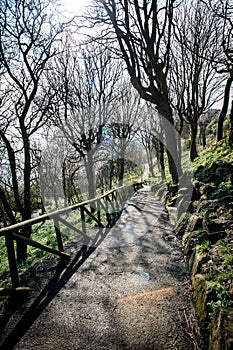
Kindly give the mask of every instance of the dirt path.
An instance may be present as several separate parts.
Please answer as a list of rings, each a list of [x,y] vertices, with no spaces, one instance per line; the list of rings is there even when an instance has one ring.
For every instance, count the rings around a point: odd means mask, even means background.
[[[60,265],[55,268],[54,263],[49,260],[28,272],[25,277],[29,284],[36,282],[36,289],[33,296],[17,309],[11,318],[3,334],[0,349],[35,350],[59,349],[64,350],[119,350],[123,349],[142,350],[182,350],[203,349],[200,343],[192,300],[189,276],[181,249],[166,221],[166,215],[161,204],[155,200],[148,188],[143,188],[128,203],[116,225],[109,231],[107,236],[99,236],[102,241],[100,245],[80,250],[80,245],[75,239],[69,244],[73,259],[68,266]]]

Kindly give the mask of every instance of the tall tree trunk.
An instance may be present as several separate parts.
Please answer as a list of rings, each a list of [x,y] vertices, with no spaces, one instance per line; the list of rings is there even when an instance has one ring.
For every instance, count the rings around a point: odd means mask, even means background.
[[[180,135],[182,134],[179,132],[178,131],[179,136],[177,142],[177,146],[178,156],[180,160],[182,156],[182,142],[181,141],[182,139]]]
[[[62,164],[62,183],[64,195],[64,202],[65,208],[69,203],[69,191],[68,187],[69,185],[67,187],[66,171],[66,161],[64,160]]]
[[[200,143],[205,149],[206,145],[206,123],[204,122],[199,124],[200,128]]]
[[[192,161],[196,158],[198,157],[197,149],[196,145],[197,131],[197,122],[195,121],[194,120],[191,124],[191,137],[190,154],[190,160]]]
[[[223,137],[223,125],[227,112],[229,103],[230,91],[231,85],[233,81],[233,72],[230,77],[227,80],[224,92],[224,98],[222,108],[219,117],[218,121],[217,136],[217,141],[220,141]]]
[[[110,162],[109,168],[110,166],[109,173],[109,187],[110,191],[112,189],[112,185],[114,176],[114,163],[112,159]]]
[[[22,221],[28,220],[31,219],[32,212],[31,197],[31,191],[30,187],[31,183],[31,162],[30,145],[30,141],[28,136],[25,131],[25,134],[23,135],[24,145],[24,175],[23,173],[24,179],[24,194],[23,201],[24,203],[22,213]],[[17,259],[18,261],[25,260],[27,256],[27,246],[28,245],[23,242],[19,241],[17,243]],[[30,238],[32,230],[32,229],[31,225],[27,225],[27,226],[23,228],[20,234],[25,237]]]
[[[155,149],[157,161],[158,167],[158,169],[161,174],[162,181],[166,180],[165,173],[164,155],[164,145],[162,141],[155,138],[153,140],[153,144]]]
[[[84,160],[85,161],[85,165],[87,177],[88,185],[88,198],[91,199],[96,197],[96,188],[95,175],[93,157],[90,151]]]
[[[161,124],[163,130],[164,130],[166,149],[168,160],[169,171],[172,177],[172,181],[175,185],[179,182],[179,178],[182,174],[181,161],[178,153],[176,136],[174,124],[172,115],[172,111],[169,102],[168,97],[164,95],[161,100],[161,103],[158,109],[158,111],[162,117]]]
[[[18,187],[17,171],[16,173],[17,167],[16,162],[15,153],[12,147],[10,142],[7,138],[5,134],[3,133],[1,129],[0,130],[0,136],[4,143],[7,149],[8,156],[11,174],[12,183],[14,196],[15,199],[16,211],[19,211],[22,216],[22,207],[20,198],[19,185]]]
[[[232,147],[233,145],[233,99],[231,103],[230,119],[230,125],[229,140],[229,146]]]
[[[124,179],[125,167],[125,150],[126,146],[123,140],[123,143],[121,143],[120,148],[119,156],[120,156],[118,160],[118,186],[123,186]]]
[[[147,148],[146,149],[147,158],[148,162],[149,170],[149,175],[153,177],[154,177],[154,173],[153,164],[152,152]]]
[[[125,163],[125,159],[121,157],[121,158],[118,159],[119,170],[118,175],[118,186],[123,186],[124,177]]]
[[[164,156],[164,146],[162,142],[160,140],[159,145],[159,159],[160,169],[161,173],[162,181],[166,180],[165,171]]]
[[[10,225],[17,223],[15,217],[13,213],[5,192],[3,188],[0,185],[0,201],[2,202],[3,208],[5,212],[6,216],[7,216],[10,223]]]

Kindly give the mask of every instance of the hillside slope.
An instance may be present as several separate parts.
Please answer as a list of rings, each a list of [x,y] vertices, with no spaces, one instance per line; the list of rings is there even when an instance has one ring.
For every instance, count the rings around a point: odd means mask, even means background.
[[[193,183],[195,194],[187,212],[183,214],[175,229],[177,235],[182,241],[189,263],[189,267],[192,274],[192,280],[194,296],[200,326],[203,331],[209,338],[209,349],[213,350],[228,349],[232,349],[233,345],[233,240],[233,153],[225,137],[222,141],[213,144],[194,161],[194,181]]]

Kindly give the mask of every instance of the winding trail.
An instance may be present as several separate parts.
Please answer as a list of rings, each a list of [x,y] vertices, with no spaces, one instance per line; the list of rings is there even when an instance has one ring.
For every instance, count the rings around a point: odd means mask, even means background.
[[[119,220],[106,236],[101,236],[101,243],[87,249],[81,248],[75,237],[68,247],[73,257],[69,265],[55,265],[50,259],[36,267],[23,277],[29,284],[33,282],[37,286],[33,295],[21,305],[12,316],[2,336],[0,349],[35,350],[48,350],[52,349],[67,350],[119,350],[123,349],[142,350],[187,350],[202,349],[199,340],[194,308],[192,300],[190,278],[180,244],[174,236],[161,203],[156,200],[148,187],[144,187],[127,203]]]

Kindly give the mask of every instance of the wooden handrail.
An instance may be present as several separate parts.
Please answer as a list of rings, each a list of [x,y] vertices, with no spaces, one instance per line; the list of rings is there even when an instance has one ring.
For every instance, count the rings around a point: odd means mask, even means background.
[[[112,226],[116,219],[116,209],[120,212],[123,208],[125,201],[132,194],[132,190],[137,191],[139,187],[143,187],[141,183],[132,185],[122,186],[112,190],[103,195],[68,207],[49,213],[6,227],[0,229],[0,236],[5,236],[10,272],[12,284],[12,288],[5,289],[1,288],[0,295],[8,295],[17,292],[27,291],[29,289],[23,289],[17,288],[20,286],[20,282],[16,260],[13,240],[24,242],[26,244],[59,256],[67,261],[69,260],[70,255],[65,253],[64,250],[61,232],[59,223],[60,223],[68,227],[75,232],[81,235],[89,242],[89,238],[87,234],[87,229],[86,216],[88,216],[98,224],[102,228]],[[56,234],[58,249],[55,249],[42,244],[20,234],[19,230],[29,225],[33,225],[37,223],[46,221],[47,220],[51,220],[54,224]],[[60,216],[66,214],[75,210],[79,210],[80,212],[82,228],[80,229],[76,227]],[[101,207],[105,212],[106,216],[106,220],[102,224],[100,212]],[[93,211],[92,213],[91,203],[96,203],[93,207]],[[109,207],[111,207],[112,211],[111,213],[107,212]],[[102,203],[104,199],[106,203]],[[91,206],[88,208],[85,206]]]
[[[13,232],[13,237],[16,241],[20,240],[23,241],[29,245],[33,247],[38,248],[40,249],[61,257],[69,259],[70,257],[69,255],[63,252],[37,242],[29,238],[27,238],[21,235],[14,233]]]
[[[112,193],[119,191],[119,190],[132,187],[132,185],[128,185],[126,186],[122,186],[112,190],[101,196],[70,206],[67,207],[53,212],[44,214],[34,218],[17,223],[0,229],[0,236],[4,236],[7,232],[12,231],[18,230],[28,225],[33,225],[40,222],[52,219],[58,215],[65,214],[70,211],[73,211],[79,209],[84,206],[95,202],[99,200],[103,199],[108,196]]]
[[[0,288],[0,296],[4,296],[13,295],[17,294],[18,296],[21,292],[21,294],[26,294],[33,290],[32,289],[28,287],[19,287],[17,288]]]

